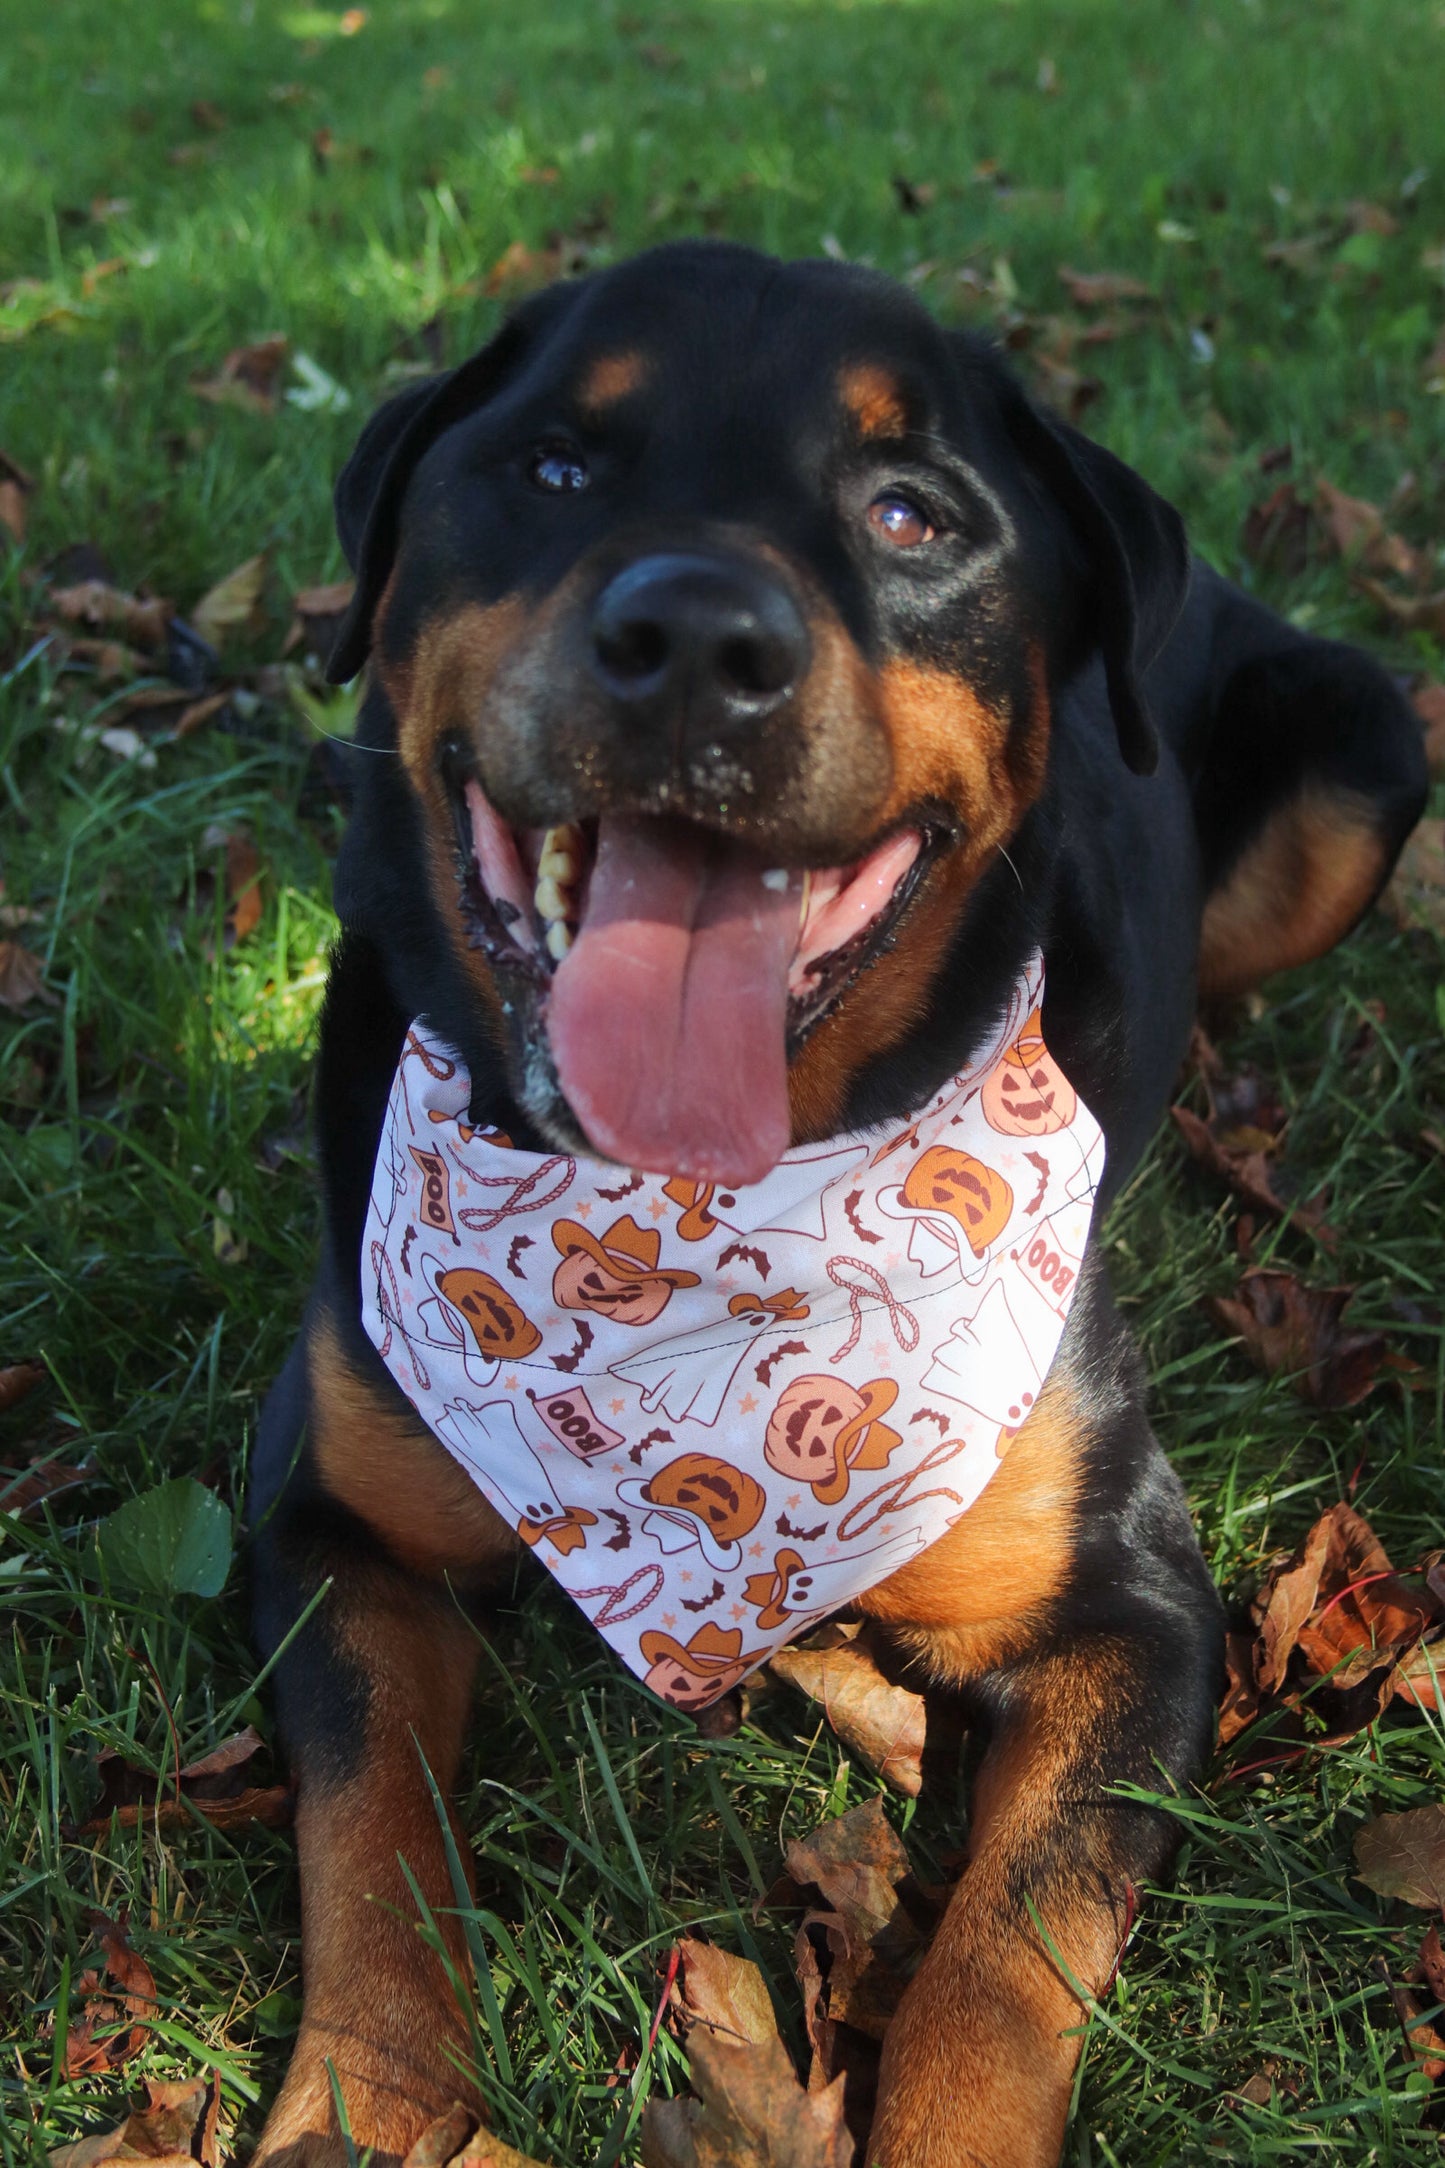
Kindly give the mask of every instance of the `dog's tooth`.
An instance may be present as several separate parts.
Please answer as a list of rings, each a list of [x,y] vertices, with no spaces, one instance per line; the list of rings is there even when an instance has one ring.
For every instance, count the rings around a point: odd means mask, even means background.
[[[537,881],[534,893],[534,903],[541,918],[548,922],[564,920],[575,913],[575,899],[565,895],[557,880],[548,873]]]
[[[581,830],[576,823],[564,823],[544,832],[538,869],[540,874],[565,879],[573,877],[579,869],[583,845]]]
[[[566,957],[572,944],[572,935],[566,925],[560,921],[554,921],[546,927],[546,945],[548,952],[555,961],[559,962]]]
[[[763,886],[773,892],[786,892],[789,880],[789,874],[787,868],[777,868],[764,871],[761,877]]]

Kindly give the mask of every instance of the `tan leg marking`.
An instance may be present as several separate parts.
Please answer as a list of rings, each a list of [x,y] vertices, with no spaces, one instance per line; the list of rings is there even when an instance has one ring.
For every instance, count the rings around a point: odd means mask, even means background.
[[[449,1574],[464,1582],[479,1574],[497,1575],[521,1552],[515,1533],[412,1409],[393,1400],[350,1368],[331,1320],[323,1318],[314,1329],[309,1354],[312,1446],[322,1487],[366,1523],[401,1565],[434,1579]]]
[[[428,2122],[456,2098],[475,2102],[475,2093],[447,2049],[466,2053],[466,2023],[441,1962],[419,1935],[417,1907],[399,1860],[405,1860],[431,1908],[456,1969],[466,1978],[465,1953],[441,1831],[422,1768],[422,1756],[446,1797],[455,1781],[478,1652],[476,1637],[449,1600],[382,1566],[359,1566],[331,1592],[346,1608],[327,1620],[333,1641],[367,1681],[369,1700],[358,1767],[341,1782],[301,1774],[296,1821],[302,1897],[304,2009],[296,2049],[255,2158],[267,2168],[340,2168],[345,2158],[326,2063],[335,2067],[358,2148],[373,2147],[384,2164],[402,2156]]]
[[[1271,974],[1321,956],[1346,934],[1378,891],[1385,870],[1386,850],[1374,828],[1369,808],[1342,795],[1330,797],[1316,791],[1284,804],[1270,819],[1205,908],[1201,941],[1200,992],[1221,997],[1246,991]]]
[[[1057,2168],[1084,2012],[1068,1976],[1092,1996],[1110,1977],[1128,1921],[1128,1899],[1123,1874],[1109,1861],[1106,1825],[1090,1813],[1099,1778],[1089,1765],[1101,1733],[1108,1733],[1113,1698],[1129,1693],[1129,1660],[1118,1646],[1095,1644],[1020,1670],[1008,1723],[979,1773],[968,1867],[924,1963],[909,1989],[884,2043],[878,2110],[866,2157],[875,2168]]]

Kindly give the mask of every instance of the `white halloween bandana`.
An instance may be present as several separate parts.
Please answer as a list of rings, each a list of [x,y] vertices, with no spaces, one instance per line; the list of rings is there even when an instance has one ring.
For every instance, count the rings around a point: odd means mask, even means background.
[[[789,1639],[916,1558],[956,1522],[985,1486],[1042,1388],[1070,1309],[1104,1157],[1101,1131],[1049,1054],[1041,1035],[1042,959],[1033,958],[991,1042],[910,1121],[790,1150],[763,1182],[737,1189],[628,1171],[591,1158],[517,1150],[500,1131],[469,1127],[470,1078],[456,1054],[417,1023],[408,1032],[382,1131],[364,1241],[364,1325],[396,1381],[432,1430],[626,1662],[668,1701],[695,1709],[720,1696]]]

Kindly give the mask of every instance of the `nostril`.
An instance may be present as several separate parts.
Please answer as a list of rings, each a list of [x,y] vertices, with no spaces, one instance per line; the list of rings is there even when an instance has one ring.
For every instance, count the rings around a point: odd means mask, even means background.
[[[716,652],[717,676],[726,690],[756,697],[777,695],[787,690],[797,674],[798,659],[787,641],[759,633],[725,639]]]
[[[666,630],[654,620],[639,618],[598,625],[594,631],[594,649],[598,659],[611,676],[622,681],[639,681],[656,677],[669,659],[670,645]]]

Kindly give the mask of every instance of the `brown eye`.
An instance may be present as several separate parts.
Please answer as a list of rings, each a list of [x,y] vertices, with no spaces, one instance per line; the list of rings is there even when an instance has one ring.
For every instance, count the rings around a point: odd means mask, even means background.
[[[869,505],[867,513],[868,523],[875,533],[896,547],[913,548],[935,539],[936,531],[926,516],[913,502],[901,495],[889,493],[879,496]]]

